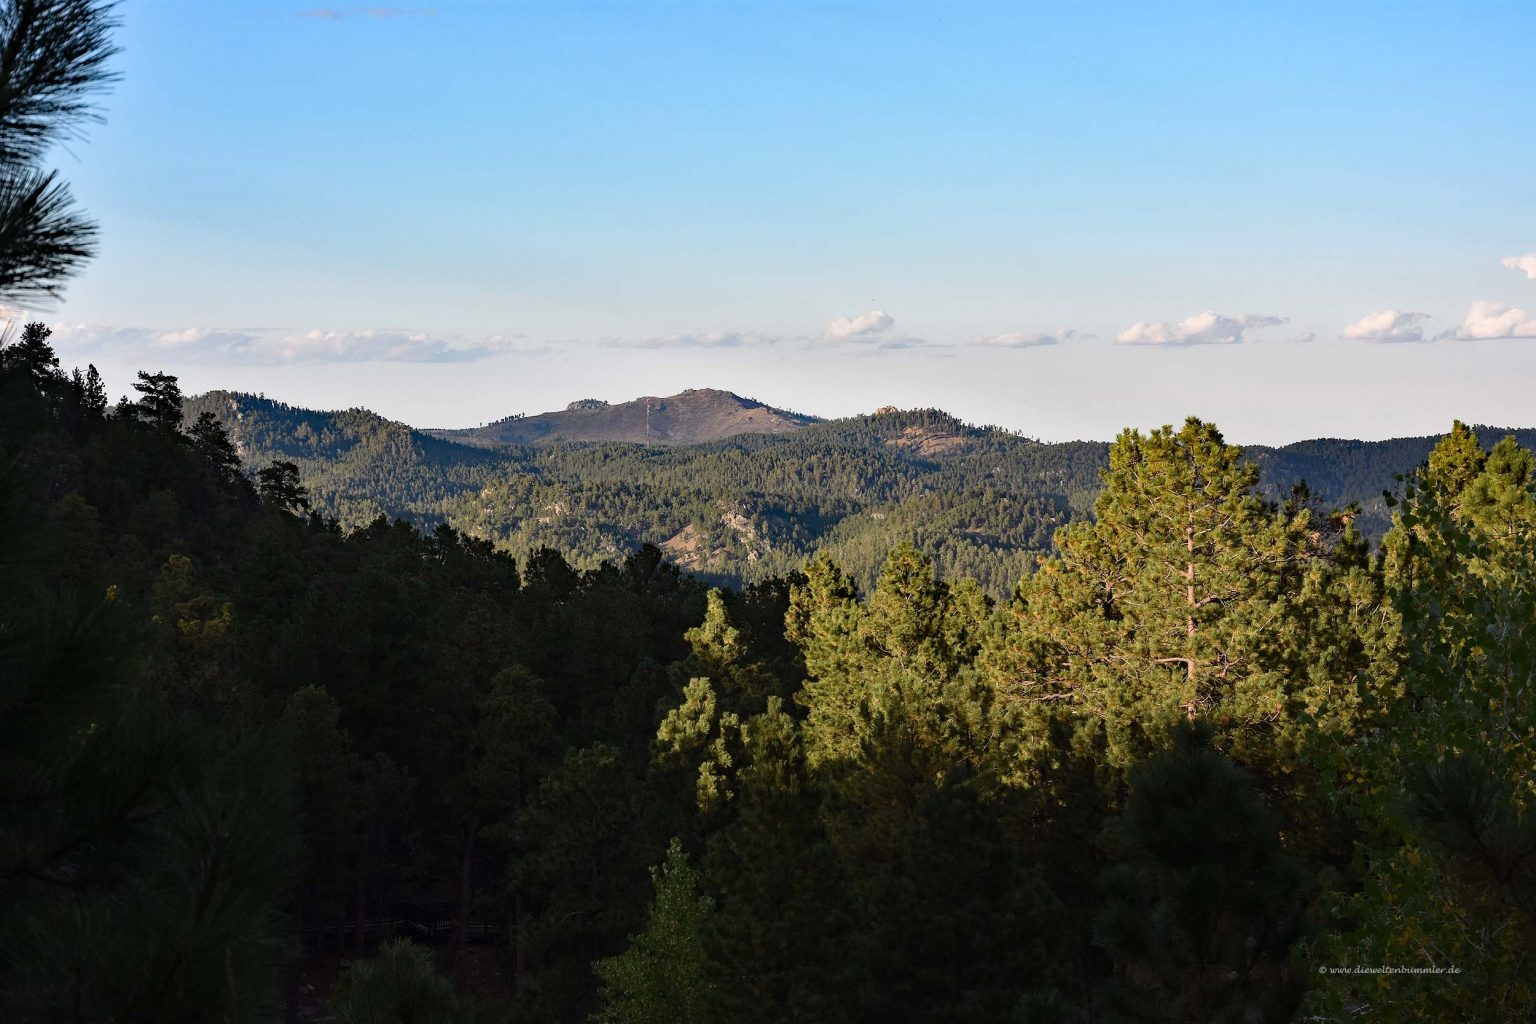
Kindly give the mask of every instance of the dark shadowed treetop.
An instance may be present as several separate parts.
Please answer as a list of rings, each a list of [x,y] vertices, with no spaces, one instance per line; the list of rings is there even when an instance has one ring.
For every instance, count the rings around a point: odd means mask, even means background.
[[[180,428],[182,417],[182,397],[178,380],[174,375],[159,372],[151,374],[144,371],[138,371],[138,379],[132,387],[142,396],[132,408],[137,417],[168,431],[175,431]]]

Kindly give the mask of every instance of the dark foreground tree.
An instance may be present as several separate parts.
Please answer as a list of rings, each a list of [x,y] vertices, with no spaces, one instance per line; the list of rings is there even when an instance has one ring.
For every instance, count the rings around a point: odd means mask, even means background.
[[[1275,819],[1244,772],[1209,745],[1209,732],[1199,724],[1176,729],[1172,749],[1135,770],[1125,810],[1106,827],[1103,842],[1112,861],[1101,878],[1104,900],[1095,928],[1097,942],[1115,961],[1115,975],[1103,994],[1110,1019],[1178,1021],[1190,1024],[1257,1024],[1290,1020],[1302,993],[1302,980],[1293,966],[1291,948],[1302,927],[1302,877],[1280,846]]]
[[[1530,807],[1536,771],[1536,511],[1536,455],[1508,436],[1484,450],[1474,429],[1457,422],[1407,482],[1382,546],[1383,582],[1394,640],[1395,678],[1380,700],[1381,715],[1355,752],[1370,843],[1362,887],[1340,905],[1341,927],[1324,952],[1331,963],[1394,964],[1434,971],[1461,970],[1459,974],[1328,976],[1314,1010],[1323,1014],[1368,1004],[1382,1020],[1421,1022],[1529,1019],[1536,1004],[1536,935],[1531,867],[1536,851]]]
[[[603,1009],[593,1020],[602,1024],[704,1024],[712,1019],[707,1011],[709,999],[709,975],[703,943],[704,928],[714,906],[710,897],[700,895],[698,878],[676,838],[669,847],[665,863],[653,870],[654,897],[645,928],[622,954],[598,962],[594,968],[602,983]]]
[[[376,959],[355,962],[341,977],[331,1003],[331,1019],[339,1024],[468,1024],[475,1019],[471,1007],[437,971],[430,951],[405,939],[385,943]]]
[[[300,484],[298,468],[293,462],[277,461],[257,472],[257,489],[262,501],[284,511],[301,514],[309,509],[307,489]]]
[[[789,1020],[814,1020],[828,1024],[854,1020],[865,999],[867,976],[851,907],[852,888],[817,814],[818,795],[809,782],[798,728],[775,697],[765,712],[744,725],[744,766],[738,778],[740,809],[736,822],[713,837],[705,872],[720,894],[704,938],[712,973],[711,1008],[715,1019],[757,1024]]]
[[[1491,904],[1507,918],[1512,910],[1523,921],[1515,924],[1536,939],[1536,818],[1523,803],[1524,795],[1475,756],[1463,755],[1432,765],[1420,767],[1409,773],[1407,813],[1418,835],[1432,848],[1441,853],[1478,899]]]
[[[163,372],[150,373],[140,370],[133,388],[142,396],[127,409],[134,416],[169,433],[179,432],[183,417],[183,398],[177,377]]]
[[[20,509],[15,480],[0,480],[0,695],[0,961],[0,1020],[145,1021],[255,1018],[266,1010],[282,935],[274,910],[289,877],[293,815],[288,774],[275,746],[259,737],[234,738],[160,708],[130,686],[131,657],[143,639],[112,594],[62,591],[50,583],[47,567],[54,559],[43,528]]]

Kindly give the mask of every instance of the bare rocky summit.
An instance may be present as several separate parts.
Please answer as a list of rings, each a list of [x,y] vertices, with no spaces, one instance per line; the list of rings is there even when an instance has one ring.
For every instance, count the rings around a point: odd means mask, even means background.
[[[626,442],[662,445],[689,445],[750,433],[787,433],[820,421],[816,418],[779,409],[725,390],[691,389],[669,397],[648,396],[615,405],[594,398],[571,402],[564,410],[529,416],[509,417],[480,427],[461,429],[429,429],[423,432],[444,440],[490,448],[514,445],[534,445],[576,441]]]

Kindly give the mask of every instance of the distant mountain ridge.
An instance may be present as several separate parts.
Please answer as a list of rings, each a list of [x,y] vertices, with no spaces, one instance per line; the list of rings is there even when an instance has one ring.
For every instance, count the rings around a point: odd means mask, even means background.
[[[423,433],[448,441],[482,447],[548,444],[569,441],[636,443],[660,445],[685,445],[709,442],[743,434],[772,434],[789,432],[821,421],[817,418],[776,408],[726,390],[690,389],[668,397],[646,396],[615,405],[595,398],[573,401],[563,410],[527,416],[508,417],[478,428],[423,428]]]
[[[1055,528],[1090,514],[1110,445],[1094,441],[1043,443],[1001,429],[972,426],[941,410],[884,408],[872,414],[825,421],[781,412],[723,391],[649,400],[686,406],[650,411],[669,425],[669,439],[646,443],[551,428],[527,443],[497,438],[530,436],[506,430],[463,442],[469,431],[422,431],[359,408],[321,413],[250,395],[213,391],[186,401],[187,418],[210,411],[226,426],[251,470],[281,458],[297,464],[317,510],[353,529],[385,514],[430,527],[444,522],[520,555],[547,546],[583,568],[626,554],[644,543],[655,543],[682,568],[715,582],[741,584],[793,572],[814,552],[826,551],[866,588],[891,548],[909,542],[933,555],[944,576],[971,575],[996,596],[1006,595],[1038,557],[1050,551]],[[1424,462],[1437,436],[1375,440],[1316,439],[1277,447],[1247,446],[1268,497],[1282,499],[1303,479],[1323,508],[1359,504],[1358,526],[1378,538],[1391,522],[1382,492],[1397,488],[1396,477]],[[553,423],[624,410],[601,424],[605,431],[644,407],[644,399],[616,406],[580,401]],[[1485,447],[1507,434],[1536,448],[1536,430],[1478,427]],[[743,431],[688,444],[677,438],[743,424],[766,423],[772,432]],[[713,408],[726,414],[689,420],[687,414]],[[729,411],[765,409],[756,419]]]

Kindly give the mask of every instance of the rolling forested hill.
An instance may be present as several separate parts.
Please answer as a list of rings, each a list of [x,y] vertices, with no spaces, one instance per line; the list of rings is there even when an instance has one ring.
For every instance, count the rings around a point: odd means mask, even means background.
[[[1530,1020],[1531,825],[1520,801],[1532,776],[1536,455],[1507,440],[1486,451],[1463,425],[1437,445],[1375,559],[1354,531],[1319,529],[1307,510],[1254,493],[1261,471],[1207,423],[1121,435],[1113,445],[1044,445],[930,411],[892,412],[692,448],[573,443],[491,452],[437,442],[363,411],[320,414],[229,395],[204,397],[190,426],[175,377],[144,372],[115,409],[95,369],[66,375],[38,323],[0,351],[0,513],[10,537],[0,598],[0,785],[0,948],[28,953],[0,959],[0,1019],[273,1020],[285,1004],[296,1019],[567,1022],[1109,1021],[1144,1005],[1163,1020]],[[516,543],[623,544],[660,529],[674,560],[715,558],[719,575],[765,572],[818,546],[858,560],[883,537],[921,536],[962,568],[1006,565],[1045,545],[1047,523],[1081,514],[1103,461],[1093,513],[1050,539],[1060,550],[1004,602],[897,543],[863,595],[835,559],[811,558],[798,578],[712,590],[649,546],[581,572],[547,549],[520,560],[458,530],[380,521],[346,532],[311,514],[294,464],[248,465],[212,410],[236,423],[245,451],[302,459],[320,501],[356,514],[386,497]],[[1324,442],[1253,454],[1274,472],[1314,471],[1325,487],[1361,487],[1417,446]],[[1432,945],[1469,977],[1351,975],[1329,963],[1413,963]]]
[[[814,418],[780,409],[725,391],[711,389],[691,389],[669,397],[646,396],[616,405],[597,399],[577,400],[563,410],[530,416],[514,415],[480,427],[460,429],[428,429],[424,432],[451,441],[485,447],[577,441],[617,441],[661,445],[695,444],[747,433],[786,433],[818,421]]]
[[[657,543],[680,567],[709,579],[751,582],[797,569],[814,550],[828,550],[862,585],[869,585],[886,553],[904,541],[930,553],[944,575],[974,575],[989,591],[1006,594],[1050,543],[1055,527],[1090,510],[1109,445],[1099,442],[1042,443],[994,428],[977,428],[937,410],[897,410],[833,421],[813,421],[776,433],[743,433],[698,444],[649,445],[608,439],[499,443],[483,433],[474,445],[457,443],[357,409],[318,413],[250,395],[214,391],[187,402],[187,417],[211,411],[224,423],[248,463],[257,468],[278,459],[295,462],[318,510],[354,528],[385,514],[429,526],[445,522],[518,553],[549,546],[582,567],[625,554],[645,542]],[[1282,499],[1302,479],[1325,508],[1359,502],[1363,531],[1377,537],[1389,523],[1382,492],[1424,459],[1436,439],[1424,437],[1375,442],[1326,439],[1247,451],[1261,465],[1269,494]],[[1485,444],[1511,431],[1480,428]],[[1522,444],[1536,442],[1536,430],[1517,430]],[[699,392],[717,407],[726,392]],[[630,429],[622,416],[614,429]]]

